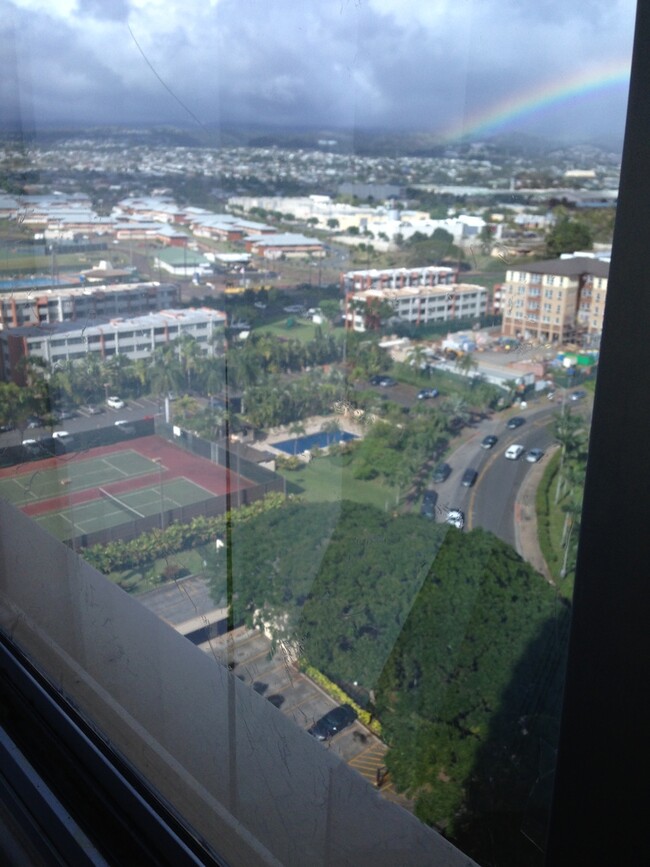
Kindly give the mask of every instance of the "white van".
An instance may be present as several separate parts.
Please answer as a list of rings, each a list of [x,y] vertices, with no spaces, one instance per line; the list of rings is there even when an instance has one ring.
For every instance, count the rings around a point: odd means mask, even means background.
[[[517,460],[521,456],[524,451],[524,446],[520,444],[513,444],[508,447],[505,452],[505,458],[511,460]]]

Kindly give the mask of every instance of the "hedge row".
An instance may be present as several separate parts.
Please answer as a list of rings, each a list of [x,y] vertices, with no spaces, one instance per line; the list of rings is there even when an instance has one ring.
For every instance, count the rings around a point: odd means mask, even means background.
[[[381,738],[382,730],[380,722],[372,717],[370,713],[362,708],[357,704],[340,688],[319,671],[307,663],[306,660],[300,660],[299,664],[301,671],[311,679],[334,699],[342,704],[347,704],[354,709],[360,722],[364,725],[373,733]]]
[[[84,550],[83,556],[85,560],[104,574],[131,569],[143,568],[159,558],[166,557],[197,546],[213,542],[219,537],[225,535],[229,523],[233,526],[257,516],[270,509],[279,508],[285,501],[285,495],[278,493],[273,493],[250,505],[240,507],[220,516],[212,517],[199,516],[184,524],[173,524],[163,530],[155,529],[130,541],[117,541],[102,545],[96,545]]]

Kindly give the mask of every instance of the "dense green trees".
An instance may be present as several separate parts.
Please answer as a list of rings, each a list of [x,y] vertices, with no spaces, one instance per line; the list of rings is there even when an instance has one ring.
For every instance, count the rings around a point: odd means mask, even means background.
[[[405,252],[405,267],[416,267],[447,262],[461,262],[462,252],[454,243],[453,235],[441,228],[435,230],[431,236],[416,231],[410,238],[403,243],[402,248]]]
[[[463,533],[409,514],[395,519],[371,507],[345,503],[311,504],[291,503],[238,526],[231,534],[235,621],[274,623],[278,639],[293,641],[310,663],[343,687],[354,682],[373,699],[390,749],[386,760],[395,784],[415,798],[418,816],[459,840],[481,860],[481,831],[487,812],[497,815],[502,860],[487,863],[517,866],[518,839],[528,806],[546,810],[545,796],[537,803],[536,782],[555,748],[567,624],[566,609],[557,606],[553,590],[509,547],[484,530]],[[223,561],[213,575],[214,598],[223,593],[227,563]]]
[[[546,237],[546,251],[547,255],[554,258],[563,253],[570,253],[581,250],[590,250],[593,245],[593,237],[589,226],[583,222],[571,219],[567,216],[561,216]]]

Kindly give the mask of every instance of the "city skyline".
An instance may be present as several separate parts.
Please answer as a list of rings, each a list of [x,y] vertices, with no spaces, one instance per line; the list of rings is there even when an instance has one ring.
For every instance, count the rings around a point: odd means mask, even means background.
[[[214,127],[238,124],[325,126],[346,129],[426,130],[444,141],[503,132],[524,132],[560,138],[622,138],[634,13],[633,0],[564,5],[553,0],[542,3],[461,4],[412,2],[403,8],[394,0],[341,0],[335,4],[315,1],[297,9],[285,0],[277,0],[270,6],[255,0],[239,5],[230,0],[162,4],[157,0],[61,0],[53,5],[41,0],[1,0],[0,37],[3,46],[2,103],[3,126],[28,131],[59,125],[110,124],[167,124]]]

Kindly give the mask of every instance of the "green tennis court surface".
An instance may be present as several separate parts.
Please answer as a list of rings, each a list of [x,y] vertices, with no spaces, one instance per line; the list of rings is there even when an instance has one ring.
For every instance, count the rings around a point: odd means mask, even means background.
[[[56,497],[66,493],[103,486],[123,479],[136,477],[160,471],[158,464],[134,451],[117,451],[101,457],[83,459],[75,457],[57,463],[56,467],[13,476],[0,479],[0,496],[16,505],[23,505]]]
[[[152,486],[123,494],[117,499],[127,507],[122,507],[112,499],[102,498],[64,509],[49,512],[33,518],[53,535],[62,540],[126,523],[140,516],[151,516],[170,509],[192,504],[209,499],[215,495],[183,477]]]

